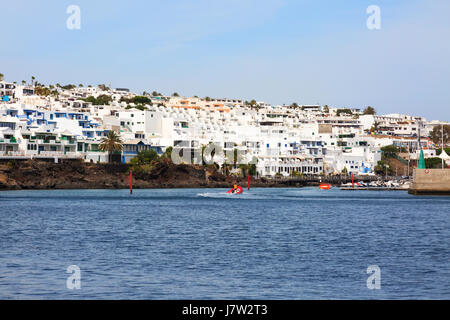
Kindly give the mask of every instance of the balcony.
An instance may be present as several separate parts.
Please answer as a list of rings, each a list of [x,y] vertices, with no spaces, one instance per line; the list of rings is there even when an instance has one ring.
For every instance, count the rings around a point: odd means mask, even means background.
[[[41,156],[53,156],[51,157],[57,156],[59,157],[64,156],[64,152],[60,151],[40,151],[39,154]]]
[[[0,151],[0,156],[3,157],[12,157],[25,156],[24,152],[20,151]]]
[[[73,140],[62,140],[60,141],[62,145],[74,145],[75,143],[75,141]]]
[[[16,138],[12,138],[10,139],[0,139],[0,144],[18,144],[18,140],[17,142]]]
[[[75,152],[52,151],[40,151],[38,155],[34,155],[34,157],[39,158],[51,157],[54,158],[81,158],[83,157],[82,154]]]

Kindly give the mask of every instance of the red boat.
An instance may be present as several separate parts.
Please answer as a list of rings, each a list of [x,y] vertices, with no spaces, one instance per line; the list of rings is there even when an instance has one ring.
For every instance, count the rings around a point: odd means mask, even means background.
[[[231,194],[242,194],[243,192],[243,188],[239,186],[238,186],[236,191],[234,192],[233,193],[234,189],[234,188],[231,189],[226,193]]]
[[[319,185],[319,189],[322,190],[330,190],[332,186],[330,186],[332,185],[327,183],[323,183]]]

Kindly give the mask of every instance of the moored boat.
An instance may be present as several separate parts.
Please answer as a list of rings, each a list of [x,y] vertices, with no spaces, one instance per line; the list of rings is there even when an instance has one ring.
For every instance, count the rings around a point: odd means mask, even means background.
[[[330,190],[332,186],[330,185],[332,184],[326,183],[321,183],[319,186],[319,190]]]

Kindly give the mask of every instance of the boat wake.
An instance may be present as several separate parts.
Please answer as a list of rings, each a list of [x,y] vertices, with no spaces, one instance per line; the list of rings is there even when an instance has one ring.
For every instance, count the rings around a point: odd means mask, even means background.
[[[205,198],[226,199],[237,199],[250,200],[265,199],[268,197],[263,195],[258,195],[250,193],[235,194],[232,194],[224,192],[208,192],[206,193],[198,193],[197,196]]]
[[[333,190],[319,190],[316,188],[304,188],[300,189],[275,189],[255,189],[251,191],[246,191],[241,194],[232,194],[226,193],[226,190],[221,191],[196,193],[196,196],[201,198],[222,199],[245,200],[271,200],[294,201],[332,201],[345,202],[350,200],[353,201],[366,201],[374,199],[383,199],[387,201],[400,201],[398,194],[388,193],[381,191],[356,191],[352,194],[346,194],[343,196],[344,192],[335,187]],[[409,200],[406,197],[405,200]]]
[[[234,194],[220,193],[214,193],[208,192],[210,193],[198,193],[197,196],[208,198],[231,198],[235,196]]]

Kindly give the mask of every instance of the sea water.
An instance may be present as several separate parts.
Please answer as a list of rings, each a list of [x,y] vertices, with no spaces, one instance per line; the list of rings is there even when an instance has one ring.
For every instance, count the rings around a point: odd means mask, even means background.
[[[128,190],[80,190],[12,191],[0,192],[0,299],[450,299],[450,197],[413,196],[401,191],[342,191],[336,188],[329,191],[312,188],[272,189],[256,188],[239,195],[226,194],[227,189],[193,189],[137,190],[131,196]],[[371,285],[376,275],[379,289]],[[78,271],[75,281],[73,270],[74,266]],[[372,274],[373,265],[380,271]]]

